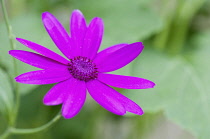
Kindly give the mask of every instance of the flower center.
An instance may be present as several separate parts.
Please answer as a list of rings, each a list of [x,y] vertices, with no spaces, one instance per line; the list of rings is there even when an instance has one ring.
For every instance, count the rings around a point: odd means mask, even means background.
[[[68,69],[74,78],[78,79],[82,81],[85,81],[86,82],[97,78],[98,74],[98,72],[96,66],[91,60],[86,57],[77,56],[72,59],[70,59],[70,61]]]

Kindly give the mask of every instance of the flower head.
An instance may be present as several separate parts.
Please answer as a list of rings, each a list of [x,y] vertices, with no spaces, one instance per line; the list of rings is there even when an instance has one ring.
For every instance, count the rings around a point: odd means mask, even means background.
[[[48,12],[42,13],[42,21],[48,33],[55,44],[65,56],[65,58],[50,50],[38,44],[21,38],[17,38],[18,41],[29,48],[37,52],[36,53],[20,50],[13,50],[9,51],[9,54],[21,61],[43,70],[32,71],[22,74],[15,78],[17,82],[28,84],[48,84],[57,83],[54,87],[50,89],[44,97],[43,102],[46,105],[57,105],[62,104],[62,115],[66,118],[72,118],[81,110],[86,98],[86,92],[88,91],[92,98],[107,110],[118,115],[124,115],[127,111],[135,114],[142,115],[143,111],[137,104],[116,91],[109,86],[128,89],[145,89],[154,87],[154,83],[146,79],[135,77],[110,74],[106,73],[122,68],[133,60],[140,54],[143,49],[144,45],[140,42],[129,44],[122,43],[112,46],[98,53],[97,53],[101,43],[104,30],[102,18],[94,17],[88,26],[83,15],[79,10],[74,10],[71,17],[70,29],[70,33],[69,35],[61,24],[53,15]]]

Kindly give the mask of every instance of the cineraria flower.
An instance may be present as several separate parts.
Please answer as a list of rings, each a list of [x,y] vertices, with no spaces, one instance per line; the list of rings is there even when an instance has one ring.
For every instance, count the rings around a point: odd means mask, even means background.
[[[136,103],[119,93],[109,86],[127,89],[143,89],[152,88],[156,85],[154,83],[146,79],[135,77],[110,74],[106,73],[122,68],[136,58],[142,51],[144,46],[141,42],[138,42],[130,44],[125,44],[125,43],[114,45],[98,53],[97,53],[101,43],[104,30],[102,18],[94,17],[88,26],[83,15],[79,10],[74,10],[71,16],[70,35],[69,35],[59,21],[50,13],[46,12],[42,14],[42,20],[45,27],[51,38],[59,49],[66,57],[65,58],[50,50],[38,44],[21,38],[17,38],[18,41],[29,48],[37,52],[36,53],[20,50],[13,50],[9,51],[9,54],[21,61],[38,68],[41,68],[42,70],[33,71],[21,74],[14,79],[19,83],[32,84],[47,84],[58,83],[50,89],[43,99],[43,103],[46,105],[57,105],[62,104],[62,114],[64,118],[72,118],[80,111],[86,99],[87,90],[91,97],[104,108],[113,113],[119,115],[124,115],[127,111],[135,114],[142,115],[143,111]]]

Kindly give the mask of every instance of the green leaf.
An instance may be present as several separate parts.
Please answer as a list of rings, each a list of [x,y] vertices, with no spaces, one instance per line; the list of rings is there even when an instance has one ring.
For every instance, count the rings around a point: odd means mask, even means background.
[[[210,49],[209,43],[210,33],[203,35],[197,35],[197,37],[193,38],[193,44],[198,47],[197,49],[188,53],[184,56],[180,56],[173,58],[157,52],[149,50],[144,50],[142,54],[136,62],[133,70],[134,76],[142,77],[153,81],[157,84],[154,89],[142,90],[126,90],[125,93],[127,95],[133,100],[137,102],[143,108],[145,112],[154,112],[158,111],[163,110],[168,118],[169,119],[182,127],[182,128],[187,130],[200,139],[206,139],[210,136],[209,132],[210,126],[210,88],[209,83],[210,79],[210,75],[209,71],[210,67],[210,63],[209,61],[210,57],[209,53]],[[190,46],[192,50],[192,45],[190,45]]]
[[[0,70],[0,113],[6,116],[8,116],[8,114],[11,114],[14,104],[14,98],[11,85],[9,81],[9,79],[6,73],[1,69]]]

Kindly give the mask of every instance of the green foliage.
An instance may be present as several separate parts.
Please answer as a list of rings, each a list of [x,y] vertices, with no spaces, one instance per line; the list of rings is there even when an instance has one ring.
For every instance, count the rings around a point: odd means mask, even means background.
[[[188,130],[200,139],[205,139],[209,137],[210,121],[210,116],[209,118],[210,110],[210,93],[209,82],[210,76],[209,72],[210,66],[209,61],[210,57],[209,53],[210,49],[209,42],[210,33],[205,34],[199,34],[195,36],[192,40],[195,46],[199,46],[196,50],[192,50],[184,56],[170,57],[162,53],[157,52],[153,50],[145,50],[136,62],[134,63],[133,74],[135,76],[146,78],[153,81],[157,84],[154,89],[144,90],[127,90],[125,91],[128,96],[142,106],[146,112],[154,112],[158,111],[163,110],[167,117],[172,121],[179,125],[184,129]]]

